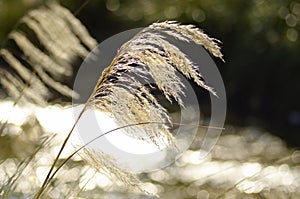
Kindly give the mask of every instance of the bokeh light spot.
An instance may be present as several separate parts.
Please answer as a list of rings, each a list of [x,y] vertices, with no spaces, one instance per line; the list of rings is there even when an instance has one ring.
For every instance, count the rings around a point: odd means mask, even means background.
[[[205,21],[206,17],[206,16],[203,10],[199,9],[196,9],[192,11],[192,16],[193,20],[195,20],[197,22],[201,22]]]
[[[169,8],[164,11],[164,14],[166,18],[171,19],[177,18],[180,14],[178,9],[174,6],[170,6]]]
[[[120,5],[120,4],[119,0],[107,0],[106,3],[106,8],[111,11],[117,11],[119,9]]]
[[[289,27],[295,27],[297,24],[297,20],[296,16],[292,14],[289,14],[285,17],[286,23]]]
[[[293,28],[289,28],[286,33],[286,35],[287,39],[293,42],[297,41],[298,37],[298,31]]]

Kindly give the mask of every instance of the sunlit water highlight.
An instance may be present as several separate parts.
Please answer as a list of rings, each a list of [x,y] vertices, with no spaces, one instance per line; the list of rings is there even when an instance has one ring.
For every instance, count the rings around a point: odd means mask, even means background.
[[[273,198],[280,194],[285,199],[284,195],[290,196],[296,198],[300,195],[300,152],[297,150],[289,150],[281,140],[268,134],[252,128],[245,129],[235,134],[233,129],[229,127],[230,134],[226,134],[222,136],[210,155],[203,159],[199,159],[200,151],[196,149],[188,150],[171,166],[163,170],[158,170],[147,175],[149,182],[144,183],[143,187],[148,190],[156,194],[161,194],[163,198],[185,198],[183,197],[214,198],[217,193],[225,196],[232,197],[242,193],[247,194],[262,194],[268,198]],[[69,107],[52,106],[45,108],[33,106],[22,107],[18,106],[14,107],[12,102],[7,101],[0,103],[0,118],[2,123],[6,121],[15,125],[20,126],[26,121],[26,117],[32,114],[36,116],[41,125],[49,132],[55,132],[59,134],[58,142],[44,152],[38,153],[31,163],[23,172],[19,179],[17,179],[22,183],[18,183],[13,192],[25,194],[33,194],[41,184],[53,160],[59,149],[61,142],[69,131],[74,121],[74,110]],[[101,196],[113,197],[115,193],[126,189],[115,179],[94,171],[89,165],[70,168],[67,167],[62,169],[58,176],[59,181],[58,188],[51,191],[50,196],[54,198],[63,197],[73,186],[68,186],[77,180],[79,188],[83,189],[87,192],[95,190],[99,188],[105,191]],[[18,169],[18,161],[12,158],[8,158],[0,164],[0,184],[3,184],[9,177],[14,175]],[[69,147],[61,158],[65,158],[73,152],[75,148]],[[81,157],[75,157],[73,161],[81,160]],[[174,187],[173,191],[168,191],[169,186]],[[111,136],[111,140],[118,139]],[[106,116],[102,116],[105,117],[101,119],[102,123]],[[113,122],[111,128],[115,128]],[[19,131],[11,131],[15,134]],[[79,140],[73,139],[74,142]],[[105,131],[109,129],[101,129]]]
[[[5,122],[11,123],[17,125],[22,125],[26,121],[27,117],[31,115],[36,115],[37,119],[46,132],[57,133],[63,140],[67,134],[70,130],[75,121],[78,116],[80,111],[83,109],[83,105],[79,105],[74,107],[50,106],[46,107],[40,107],[33,105],[26,105],[26,107],[18,106],[19,105],[14,106],[13,102],[8,101],[0,103],[0,112],[5,114],[0,114],[0,121]],[[149,141],[147,142],[128,136],[125,131],[121,129],[105,135],[106,139],[110,141],[113,144],[121,150],[123,150],[129,153],[140,154],[145,154],[155,152],[159,150],[157,146],[153,143]],[[94,118],[96,119],[98,129],[94,129],[100,131],[95,133],[92,135],[96,137],[119,127],[115,122],[113,118],[107,114],[99,111],[87,110],[79,122],[79,126],[83,125],[88,127],[93,125],[89,121]],[[78,128],[75,128],[74,134],[76,137],[73,136],[73,141],[79,141],[80,139]],[[89,129],[84,129],[85,131],[89,131]]]

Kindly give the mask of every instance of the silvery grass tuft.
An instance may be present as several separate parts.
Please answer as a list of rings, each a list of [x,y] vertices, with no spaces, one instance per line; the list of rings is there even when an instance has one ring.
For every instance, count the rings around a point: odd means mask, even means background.
[[[172,144],[174,139],[168,128],[171,123],[171,120],[166,110],[155,97],[152,95],[148,86],[153,82],[159,90],[163,93],[164,97],[170,101],[175,100],[179,105],[184,106],[182,98],[184,94],[184,86],[175,71],[181,72],[186,77],[192,80],[200,86],[216,95],[212,88],[206,84],[198,69],[186,55],[178,48],[165,39],[164,35],[168,35],[185,42],[194,42],[204,47],[215,56],[222,59],[222,54],[218,45],[219,41],[215,39],[210,38],[199,29],[191,25],[181,25],[174,21],[165,21],[167,22],[155,23],[144,29],[136,35],[129,41],[122,45],[113,61],[105,70],[102,74],[90,98],[87,103],[87,106],[93,106],[102,111],[112,114],[120,126],[148,121],[157,122],[157,124],[135,126],[130,129],[133,135],[137,135],[138,138],[143,139],[143,136],[138,137],[140,131],[145,131],[148,137],[158,146],[162,143],[160,138],[167,137],[167,144]]]
[[[169,129],[172,124],[171,119],[167,111],[151,92],[149,85],[154,84],[163,94],[166,99],[170,101],[175,100],[180,106],[184,106],[182,98],[184,94],[184,86],[175,71],[178,71],[188,78],[193,80],[196,84],[211,92],[216,95],[213,89],[205,83],[204,79],[198,69],[187,56],[178,48],[165,39],[165,35],[174,37],[179,40],[187,42],[194,42],[202,46],[215,56],[222,59],[222,54],[218,45],[219,41],[215,39],[210,38],[199,29],[191,25],[182,25],[174,21],[167,21],[159,23],[155,23],[145,28],[136,35],[130,40],[121,46],[116,56],[108,67],[104,70],[95,87],[82,112],[91,109],[96,109],[109,114],[114,118],[119,126],[131,126],[124,130],[141,140],[149,140],[159,147],[164,146],[174,146],[174,138]],[[107,168],[114,171],[124,181],[129,184],[137,186],[139,182],[135,176],[125,171],[118,170],[116,166],[112,167],[113,163],[107,165],[108,159],[106,156],[86,148],[79,153],[88,161],[100,170]],[[140,132],[146,132],[142,135]]]
[[[93,151],[85,146],[79,146],[73,154],[61,164],[57,166],[58,160],[82,114],[89,109],[95,109],[106,113],[113,117],[119,126],[138,139],[153,142],[157,147],[174,146],[174,138],[169,129],[173,124],[167,111],[158,99],[151,92],[152,87],[159,89],[165,98],[171,102],[174,101],[183,107],[184,86],[177,72],[192,80],[198,85],[216,95],[215,91],[205,82],[197,66],[177,47],[168,41],[165,37],[172,37],[185,42],[193,42],[202,46],[214,56],[223,60],[219,45],[219,41],[209,37],[199,29],[192,25],[182,25],[174,21],[166,21],[153,24],[145,28],[136,35],[132,39],[121,46],[116,56],[100,77],[82,112],[64,141],[60,151],[52,165],[47,176],[35,198],[40,198],[55,175],[67,160],[77,153],[98,170],[107,174],[113,174],[127,184],[139,188],[140,181],[133,173],[120,169],[116,160],[103,153]],[[47,105],[49,100],[53,97],[53,93],[68,97],[76,95],[70,87],[62,82],[73,75],[73,63],[76,58],[84,58],[90,50],[94,48],[97,44],[96,40],[91,37],[83,25],[66,9],[53,1],[30,11],[19,21],[19,27],[13,30],[9,35],[7,45],[2,46],[0,53],[2,58],[8,66],[0,66],[0,83],[10,96],[16,99],[16,104],[20,101],[30,102],[41,105]],[[31,40],[32,35],[37,38]],[[11,43],[18,49],[11,47]]]
[[[155,85],[162,93],[166,99],[170,101],[175,100],[180,106],[184,106],[182,98],[184,94],[184,86],[176,72],[177,70],[187,78],[192,80],[197,84],[215,95],[215,91],[207,84],[198,69],[187,56],[178,48],[166,40],[166,36],[170,36],[182,41],[195,43],[201,45],[213,55],[223,60],[218,40],[210,38],[199,29],[191,25],[182,25],[174,21],[164,21],[166,22],[155,23],[145,28],[136,35],[130,40],[121,46],[116,56],[108,67],[104,70],[97,83],[91,95],[65,140],[58,155],[51,168],[40,190],[37,195],[37,199],[40,196],[58,170],[53,171],[59,157],[70,137],[76,125],[85,111],[93,109],[99,110],[112,116],[120,127],[138,139],[152,141],[157,147],[166,146],[174,146],[174,138],[169,129],[172,124],[171,119],[167,111],[151,92],[151,85]],[[119,168],[114,160],[106,155],[81,146],[76,151],[99,171],[107,170],[109,172],[114,174],[124,182],[139,188],[140,180],[133,174]]]

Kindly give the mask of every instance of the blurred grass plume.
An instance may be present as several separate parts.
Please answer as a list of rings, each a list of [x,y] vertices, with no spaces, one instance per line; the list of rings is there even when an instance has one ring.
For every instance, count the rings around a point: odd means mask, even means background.
[[[10,98],[41,105],[45,105],[56,96],[66,97],[69,98],[78,96],[66,82],[71,79],[75,72],[74,64],[78,59],[82,59],[97,45],[97,41],[91,37],[86,29],[77,18],[73,16],[71,12],[61,6],[55,1],[48,1],[44,5],[28,11],[19,21],[15,29],[11,31],[5,43],[1,46],[0,53],[2,60],[0,71],[0,83]]]

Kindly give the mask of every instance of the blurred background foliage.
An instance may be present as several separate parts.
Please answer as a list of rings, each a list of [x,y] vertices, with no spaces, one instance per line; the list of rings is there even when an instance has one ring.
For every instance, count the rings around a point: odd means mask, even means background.
[[[300,146],[300,109],[299,100],[300,86],[299,82],[300,66],[300,60],[298,56],[300,52],[300,2],[291,0],[225,0],[221,1],[213,0],[164,0],[88,0],[61,0],[61,4],[70,9],[80,19],[90,32],[92,36],[100,42],[115,34],[128,29],[146,26],[153,22],[167,20],[176,20],[182,23],[195,25],[201,28],[212,37],[217,38],[223,42],[222,46],[225,57],[226,63],[215,60],[223,77],[227,92],[228,104],[228,112],[227,123],[242,126],[260,126],[282,137],[290,144]],[[0,0],[0,41],[3,42],[5,37],[20,17],[28,9],[43,2],[42,0]]]

